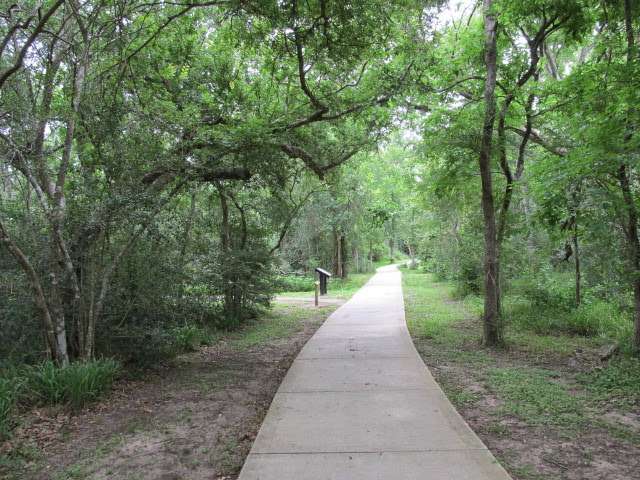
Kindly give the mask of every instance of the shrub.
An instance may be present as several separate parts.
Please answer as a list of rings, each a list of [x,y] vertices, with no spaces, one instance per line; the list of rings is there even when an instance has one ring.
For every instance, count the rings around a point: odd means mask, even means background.
[[[315,290],[315,280],[313,277],[298,275],[281,275],[276,278],[276,292],[288,292],[311,291]]]
[[[265,308],[269,306],[275,285],[274,277],[273,260],[262,242],[255,242],[248,245],[243,249],[234,249],[228,252],[221,251],[208,266],[209,272],[209,281],[213,291],[217,293],[221,301],[222,311],[221,321],[218,327],[226,329],[232,329],[264,312]]]
[[[622,325],[628,321],[621,313],[617,306],[609,302],[599,300],[595,300],[587,304],[582,304],[567,317],[566,328],[569,333],[587,336],[592,336],[601,335],[611,337],[616,337]]]
[[[513,282],[510,289],[514,293],[521,295],[530,300],[533,305],[537,307],[561,310],[568,310],[575,306],[574,286],[571,280],[562,275],[555,275],[550,274],[544,275],[539,278],[527,277],[523,277]]]
[[[38,404],[65,404],[74,409],[80,408],[86,404],[97,399],[109,389],[120,371],[120,364],[114,360],[107,359],[73,363],[65,367],[58,367],[52,362],[46,362],[40,365],[26,368],[25,373],[27,390]]]
[[[176,327],[172,332],[174,342],[178,350],[184,352],[189,352],[196,351],[201,345],[210,343],[210,335],[203,329],[195,325],[183,325],[185,326]]]
[[[478,295],[481,291],[481,283],[483,278],[481,265],[464,259],[461,263],[459,272],[457,278],[457,293],[460,298],[469,295]]]
[[[20,384],[19,379],[10,377],[4,378],[0,377],[0,439],[6,437],[10,431],[11,415],[17,402]]]
[[[116,358],[129,367],[136,369],[143,369],[153,367],[173,358],[177,354],[176,345],[169,329],[145,324],[137,326],[128,326],[112,331],[105,331],[98,339],[98,350],[103,355]]]

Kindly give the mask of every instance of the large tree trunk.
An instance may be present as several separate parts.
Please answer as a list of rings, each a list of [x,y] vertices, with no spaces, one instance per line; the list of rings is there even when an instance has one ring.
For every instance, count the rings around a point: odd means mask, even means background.
[[[182,267],[184,267],[184,258],[185,258],[189,243],[189,239],[192,227],[196,213],[196,206],[197,192],[194,190],[191,195],[190,205],[190,209],[188,217],[186,221],[183,235],[183,239],[180,254],[180,262]]]
[[[626,163],[621,163],[618,172],[618,178],[626,211],[627,224],[625,230],[631,263],[632,286],[634,294],[634,348],[640,352],[640,241],[638,235],[638,214],[631,185],[632,173]],[[637,61],[632,18],[632,0],[625,0],[624,4],[625,20],[625,28],[627,43],[627,65],[630,66]],[[627,127],[624,140],[625,146],[629,144],[634,133],[632,123],[636,112],[634,108],[629,108],[627,122]]]
[[[578,229],[578,220],[577,213],[574,220],[573,237],[574,263],[575,263],[575,295],[576,307],[580,306],[581,302],[581,277],[580,254],[579,250]]]
[[[396,228],[395,219],[395,215],[391,215],[391,231],[389,241],[389,251],[390,259],[393,261],[395,253],[395,232]]]
[[[346,236],[341,234],[340,239],[340,249],[341,255],[340,259],[341,265],[341,278],[345,279],[348,275],[348,258],[345,254],[348,250],[347,251]]]
[[[339,278],[344,278],[344,269],[343,271],[344,263],[343,257],[344,255],[343,246],[344,246],[342,233],[335,229],[334,232],[334,275]]]
[[[221,252],[225,255],[230,255],[232,248],[231,228],[227,195],[223,187],[219,184],[218,189],[222,216],[220,228]],[[239,301],[240,301],[236,294],[235,279],[226,275],[230,278],[225,278],[223,291],[224,303],[224,309],[226,314],[230,316],[233,322],[238,321],[240,308]]]
[[[484,0],[484,30],[485,38],[484,53],[487,75],[484,91],[485,110],[481,145],[479,159],[479,165],[482,188],[482,205],[484,224],[485,256],[484,261],[484,288],[485,292],[483,320],[483,343],[488,346],[496,346],[502,343],[500,311],[499,267],[497,234],[491,171],[491,162],[492,140],[496,111],[495,91],[497,72],[497,20],[491,11],[493,0]]]
[[[575,299],[576,307],[580,306],[582,298],[581,291],[581,264],[579,238],[579,215],[580,207],[581,185],[579,184],[574,187],[571,193],[571,216],[569,220],[568,227],[571,228],[571,239],[574,258],[575,278]]]
[[[635,204],[628,171],[626,165],[622,164],[619,168],[618,173],[618,180],[623,196],[623,200],[626,212],[626,224],[624,229],[627,241],[628,252],[630,260],[630,270],[632,287],[634,295],[634,324],[635,328],[634,341],[634,347],[640,351],[640,240],[638,234],[638,213]]]

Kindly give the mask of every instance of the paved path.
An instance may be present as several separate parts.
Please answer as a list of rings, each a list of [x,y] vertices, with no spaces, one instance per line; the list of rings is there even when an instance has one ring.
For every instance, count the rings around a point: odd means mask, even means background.
[[[400,272],[393,266],[382,268],[352,299],[332,314],[301,351],[278,390],[240,475],[239,480],[505,480],[510,478],[445,397],[415,350],[405,324]]]

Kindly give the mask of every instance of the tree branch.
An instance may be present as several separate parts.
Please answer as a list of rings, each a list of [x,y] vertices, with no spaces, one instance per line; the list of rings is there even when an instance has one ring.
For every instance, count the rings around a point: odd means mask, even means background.
[[[36,26],[34,30],[23,45],[13,66],[12,66],[0,75],[0,90],[1,90],[5,82],[22,67],[26,55],[31,46],[43,30],[48,21],[59,8],[63,5],[65,0],[57,0],[47,12],[41,17],[40,21]]]

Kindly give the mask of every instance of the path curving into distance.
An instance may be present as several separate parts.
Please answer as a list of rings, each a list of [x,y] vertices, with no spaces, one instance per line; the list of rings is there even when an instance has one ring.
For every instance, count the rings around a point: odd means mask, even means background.
[[[346,303],[332,314],[308,342],[295,360],[277,392],[240,474],[239,480],[509,480],[509,476],[456,411],[436,383],[414,347],[406,326],[400,272],[394,265],[379,269],[369,282]]]

